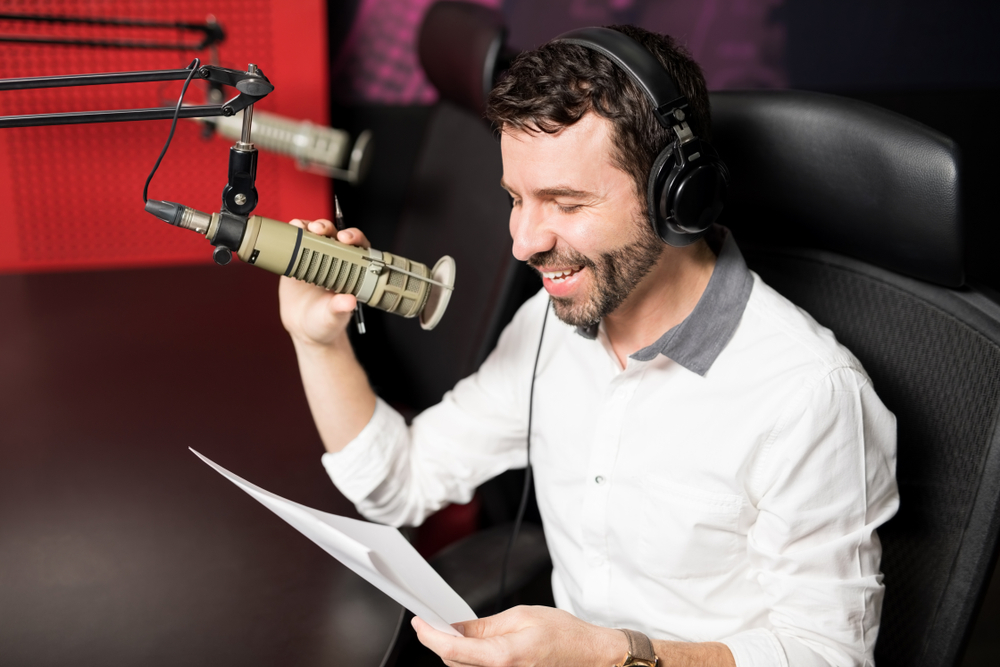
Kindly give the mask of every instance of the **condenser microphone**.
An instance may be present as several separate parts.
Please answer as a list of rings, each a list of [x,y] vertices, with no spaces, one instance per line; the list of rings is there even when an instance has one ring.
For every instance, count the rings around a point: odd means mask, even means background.
[[[277,114],[254,110],[251,140],[259,148],[292,157],[301,169],[357,184],[364,179],[370,165],[372,153],[372,134],[370,130],[362,131],[352,143],[351,135],[346,131],[315,124],[308,121],[288,118]],[[235,141],[241,140],[243,124],[243,111],[234,115],[201,119],[205,123],[213,127],[219,135]]]
[[[215,246],[218,263],[227,263],[231,247],[242,261],[280,275],[289,276],[340,293],[353,294],[359,303],[408,318],[417,317],[423,330],[433,329],[440,321],[448,305],[455,281],[455,261],[449,256],[442,256],[430,271],[426,265],[387,252],[348,245],[289,224],[255,215],[248,218],[226,213],[206,213],[172,202],[147,200],[146,211],[171,224],[202,234]]]

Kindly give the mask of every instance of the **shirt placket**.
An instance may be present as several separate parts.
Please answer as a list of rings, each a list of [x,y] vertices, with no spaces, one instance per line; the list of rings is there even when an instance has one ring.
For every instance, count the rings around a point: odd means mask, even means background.
[[[628,403],[634,393],[640,374],[634,365],[615,376],[609,384],[604,401],[597,419],[585,485],[584,502],[582,514],[582,529],[586,575],[583,588],[584,604],[590,614],[601,614],[610,609],[611,562],[609,556],[609,535],[611,528],[608,524],[608,510],[611,491],[614,481],[614,467],[617,456]]]

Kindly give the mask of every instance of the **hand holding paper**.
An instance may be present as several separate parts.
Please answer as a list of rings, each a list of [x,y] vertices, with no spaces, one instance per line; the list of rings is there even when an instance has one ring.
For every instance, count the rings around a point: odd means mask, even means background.
[[[256,499],[334,557],[436,629],[454,636],[462,636],[451,624],[475,619],[476,615],[466,603],[395,528],[356,520],[319,511],[282,498],[244,480],[191,449],[199,458]]]

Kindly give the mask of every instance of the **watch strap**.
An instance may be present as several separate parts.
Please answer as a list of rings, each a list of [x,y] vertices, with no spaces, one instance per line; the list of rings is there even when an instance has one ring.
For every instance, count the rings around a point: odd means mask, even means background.
[[[628,653],[623,662],[621,667],[655,667],[657,660],[652,642],[647,636],[639,632],[628,629],[621,629],[628,639]]]

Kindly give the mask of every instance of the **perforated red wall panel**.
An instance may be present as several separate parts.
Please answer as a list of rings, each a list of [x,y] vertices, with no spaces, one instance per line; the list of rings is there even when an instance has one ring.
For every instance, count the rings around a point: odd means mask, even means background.
[[[211,248],[202,236],[164,224],[143,211],[142,186],[168,134],[170,120],[30,128],[0,129],[0,272],[101,268],[210,261]],[[319,123],[328,123],[328,87],[325,4],[324,0],[178,0],[0,1],[1,13],[130,18],[203,23],[211,12],[227,33],[219,49],[219,65],[243,70],[253,62],[269,77],[276,90],[255,107]],[[185,67],[196,55],[209,64],[210,53],[0,43],[0,78],[161,69]],[[181,120],[170,148],[150,187],[149,198],[177,201],[204,211],[218,211],[227,175],[229,140],[203,137],[201,127],[193,121]],[[183,82],[134,85],[93,86],[51,90],[0,92],[0,115],[103,109],[144,108],[175,104]],[[291,159],[261,152],[258,168],[259,214],[278,219],[331,217],[331,191],[328,179],[298,171]],[[30,25],[22,22],[0,21],[0,35],[32,34],[178,41],[178,33]],[[185,101],[204,103],[203,83],[193,82]],[[226,88],[227,99],[236,92]]]

